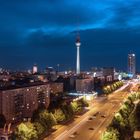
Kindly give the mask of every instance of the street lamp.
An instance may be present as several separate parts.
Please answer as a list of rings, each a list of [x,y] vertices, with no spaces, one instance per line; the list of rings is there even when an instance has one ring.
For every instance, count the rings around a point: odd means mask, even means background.
[[[108,88],[110,88],[109,84],[107,87]]]

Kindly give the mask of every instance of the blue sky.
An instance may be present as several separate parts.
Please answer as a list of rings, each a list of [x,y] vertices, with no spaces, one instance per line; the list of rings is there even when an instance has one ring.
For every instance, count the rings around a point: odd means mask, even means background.
[[[81,38],[81,69],[89,69],[92,67],[114,66],[118,69],[126,70],[127,66],[127,54],[131,51],[137,54],[137,70],[140,70],[140,58],[139,54],[140,50],[140,0],[70,0],[22,0],[0,0],[0,62],[0,66],[9,69],[30,69],[35,62],[41,69],[47,66],[55,66],[59,63],[62,69],[67,68],[75,69],[76,53],[75,41],[77,30],[79,30]]]

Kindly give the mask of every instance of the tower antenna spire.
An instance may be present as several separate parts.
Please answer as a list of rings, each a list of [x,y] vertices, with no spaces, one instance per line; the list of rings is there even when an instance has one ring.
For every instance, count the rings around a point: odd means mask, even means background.
[[[76,73],[77,75],[80,74],[80,48],[81,44],[80,39],[80,34],[78,28],[77,31],[76,44],[75,42],[77,49],[77,53],[76,66]]]

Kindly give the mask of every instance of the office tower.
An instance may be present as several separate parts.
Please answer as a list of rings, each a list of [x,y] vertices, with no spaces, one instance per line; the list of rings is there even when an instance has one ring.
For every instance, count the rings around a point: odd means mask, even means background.
[[[38,72],[38,68],[37,65],[34,65],[33,68],[33,74],[37,73]]]
[[[131,77],[135,76],[136,70],[136,61],[135,54],[128,54],[128,74],[131,75],[133,76]]]

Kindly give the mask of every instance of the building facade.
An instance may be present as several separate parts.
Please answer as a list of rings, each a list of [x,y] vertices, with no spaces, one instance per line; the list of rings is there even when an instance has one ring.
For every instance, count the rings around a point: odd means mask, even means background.
[[[76,79],[76,90],[77,92],[88,93],[92,91],[93,91],[94,87],[94,83],[92,78],[90,79]]]
[[[61,93],[63,92],[63,83],[59,83],[53,82],[54,83],[50,83],[50,92],[54,94]]]
[[[109,82],[110,82],[114,80],[115,69],[112,67],[104,67],[103,70],[103,75],[108,83]]]
[[[27,87],[19,88],[8,90],[1,90],[0,93],[0,114],[3,114],[5,117],[7,122],[10,123],[18,122],[22,120],[24,119],[22,118],[31,118],[32,116],[33,111],[37,109],[39,105],[45,104],[46,108],[49,106],[50,98],[50,88],[49,84],[43,84],[45,85],[40,85]]]

